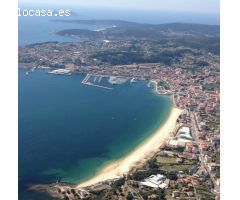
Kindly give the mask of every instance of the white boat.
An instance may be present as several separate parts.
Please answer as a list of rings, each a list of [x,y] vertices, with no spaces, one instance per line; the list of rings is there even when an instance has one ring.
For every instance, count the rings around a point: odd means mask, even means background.
[[[58,69],[54,70],[47,72],[51,74],[64,75],[71,75],[71,71],[66,69]]]
[[[135,78],[132,78],[130,82],[131,83],[135,83],[136,82]]]

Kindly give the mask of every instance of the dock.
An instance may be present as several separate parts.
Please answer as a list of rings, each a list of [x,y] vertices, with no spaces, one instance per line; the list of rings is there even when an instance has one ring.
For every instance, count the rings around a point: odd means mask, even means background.
[[[109,90],[113,90],[113,88],[105,86],[94,84],[88,81],[91,76],[91,74],[87,74],[85,78],[83,79],[81,83],[85,85],[96,87]],[[99,79],[100,81],[101,79],[100,78],[102,78],[102,76],[101,75]],[[95,80],[96,82],[96,79]]]

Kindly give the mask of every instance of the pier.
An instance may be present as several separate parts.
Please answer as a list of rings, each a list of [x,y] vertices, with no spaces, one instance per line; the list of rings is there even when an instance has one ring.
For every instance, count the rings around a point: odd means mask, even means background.
[[[87,74],[85,78],[83,79],[81,83],[85,85],[96,87],[109,90],[113,90],[113,88],[105,86],[101,86],[101,85],[94,84],[88,81],[90,79],[91,75],[92,74]],[[102,78],[102,75],[101,77],[100,75],[98,83],[99,82],[100,82]],[[96,79],[96,77],[94,80],[95,83]]]

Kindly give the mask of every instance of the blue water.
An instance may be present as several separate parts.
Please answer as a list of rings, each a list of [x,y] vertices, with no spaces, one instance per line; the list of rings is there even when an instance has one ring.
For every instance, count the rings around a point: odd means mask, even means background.
[[[26,69],[19,69],[19,179],[21,187],[31,183],[44,183],[56,181],[56,176],[61,176],[62,181],[75,183],[93,176],[107,163],[121,158],[130,152],[161,125],[166,119],[169,114],[171,107],[171,102],[169,97],[160,96],[156,94],[147,86],[147,82],[141,81],[135,84],[126,83],[121,85],[114,86],[114,90],[105,90],[97,88],[84,86],[80,83],[84,76],[83,75],[61,76],[48,74],[43,70],[38,70],[28,76],[25,75]],[[101,83],[107,85],[109,84],[105,78]]]
[[[74,29],[78,28],[81,29],[96,30],[104,28],[108,28],[106,26],[98,25],[83,25],[68,23],[59,23],[51,21],[51,20],[55,19],[59,19],[60,18],[52,17],[19,17],[19,23],[18,21],[19,26],[18,31],[18,42],[19,46],[35,43],[52,41],[65,42],[79,42],[80,40],[81,39],[70,37],[60,36],[55,34],[55,32],[65,29]]]

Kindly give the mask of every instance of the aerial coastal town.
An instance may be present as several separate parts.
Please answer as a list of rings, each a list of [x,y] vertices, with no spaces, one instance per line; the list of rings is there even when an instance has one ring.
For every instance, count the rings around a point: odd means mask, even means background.
[[[59,181],[49,185],[33,185],[31,189],[49,193],[53,197],[57,199],[118,199],[122,200],[141,199],[204,199],[208,200],[220,198],[220,67],[218,27],[205,27],[201,29],[193,25],[170,25],[166,27],[155,27],[149,25],[118,23],[118,27],[113,27],[109,20],[111,28],[100,31],[100,36],[90,32],[86,33],[82,31],[64,31],[56,34],[67,34],[73,37],[85,38],[82,42],[67,43],[52,42],[40,43],[19,47],[19,66],[33,68],[47,68],[49,73],[58,74],[67,74],[80,73],[85,74],[85,79],[81,82],[88,87],[99,87],[99,89],[111,89],[113,88],[101,85],[101,77],[108,77],[111,84],[119,84],[127,81],[134,82],[140,80],[147,80],[155,89],[158,94],[171,96],[174,107],[182,109],[183,113],[178,117],[176,129],[170,133],[170,137],[163,144],[159,145],[159,149],[143,164],[134,167],[122,177],[101,182],[96,184],[81,188]],[[150,29],[153,33],[148,38],[140,31]],[[96,82],[89,81],[89,77],[96,77]],[[133,33],[131,27],[137,30]],[[92,41],[93,36],[98,39]],[[30,75],[30,71],[25,75]]]

